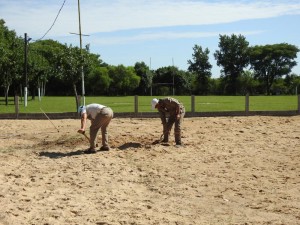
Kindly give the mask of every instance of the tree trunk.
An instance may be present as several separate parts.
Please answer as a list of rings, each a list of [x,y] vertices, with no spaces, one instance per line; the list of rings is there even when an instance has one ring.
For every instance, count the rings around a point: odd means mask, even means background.
[[[75,94],[76,106],[76,113],[78,108],[79,108],[80,104],[80,102],[78,100],[78,95],[76,85],[77,84],[73,83],[73,89]]]
[[[43,91],[42,92],[42,96],[45,96],[46,85],[46,81],[44,81],[42,87]]]
[[[5,95],[5,104],[7,107],[8,103],[8,94],[10,86],[8,85],[6,86]]]
[[[22,99],[23,95],[22,87],[23,89],[22,84],[20,84],[20,92],[21,102],[23,102],[23,97]]]
[[[33,86],[32,91],[32,100],[35,100],[35,88]]]

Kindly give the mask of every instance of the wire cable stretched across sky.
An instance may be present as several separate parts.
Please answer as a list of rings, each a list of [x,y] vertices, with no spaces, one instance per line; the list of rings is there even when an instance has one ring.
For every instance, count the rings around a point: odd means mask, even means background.
[[[44,35],[40,38],[34,41],[38,41],[41,40],[48,34],[55,24],[57,20],[59,15],[60,15],[61,11],[65,4],[66,0],[64,0],[64,1],[56,16],[54,21],[50,27]]]

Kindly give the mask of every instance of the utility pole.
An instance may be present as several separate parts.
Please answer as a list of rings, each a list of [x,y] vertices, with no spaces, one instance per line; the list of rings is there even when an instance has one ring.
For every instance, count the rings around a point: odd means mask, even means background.
[[[173,97],[175,95],[175,91],[174,82],[174,60],[172,57],[173,72],[172,70],[173,80]]]
[[[80,67],[81,71],[82,87],[82,94],[83,104],[81,105],[85,105],[85,92],[84,75],[83,62],[82,45],[82,36],[90,36],[88,35],[82,34],[81,28],[81,24],[80,7],[80,0],[78,0],[78,11],[79,27],[79,33],[75,33],[71,32],[69,33],[72,34],[79,35],[80,41]]]
[[[24,96],[24,106],[27,107],[28,91],[28,75],[27,71],[28,59],[28,43],[31,39],[30,37],[28,40],[27,33],[25,33],[24,36],[24,71],[25,79]]]
[[[85,93],[84,76],[83,63],[82,46],[82,38],[81,25],[80,8],[80,0],[78,0],[78,10],[79,26],[79,32],[80,42],[80,46],[81,62],[81,67],[82,83],[82,91],[83,105],[85,105]]]
[[[152,96],[153,82],[153,77],[151,77],[151,82],[150,95]],[[151,56],[150,58],[150,64],[149,69],[151,73]]]

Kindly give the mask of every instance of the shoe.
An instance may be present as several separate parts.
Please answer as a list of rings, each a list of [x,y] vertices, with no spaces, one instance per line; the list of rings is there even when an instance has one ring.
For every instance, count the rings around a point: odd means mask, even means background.
[[[176,144],[177,147],[183,146],[182,142],[181,141],[177,141]]]
[[[169,138],[166,136],[165,136],[162,141],[164,143],[168,143],[169,142]]]
[[[107,146],[103,146],[99,149],[102,151],[109,151],[111,149]]]
[[[84,153],[87,154],[92,154],[96,153],[96,150],[94,149],[88,148],[90,149],[85,150]]]

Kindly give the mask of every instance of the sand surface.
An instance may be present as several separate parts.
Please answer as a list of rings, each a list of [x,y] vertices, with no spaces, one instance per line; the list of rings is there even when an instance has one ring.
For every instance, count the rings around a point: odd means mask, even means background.
[[[134,119],[114,118],[109,126],[111,150],[89,155],[82,153],[89,145],[83,135],[76,133],[80,126],[80,120],[52,120],[53,124],[48,120],[0,120],[0,139],[0,225],[14,224],[58,225],[65,224],[93,224],[97,225],[112,224],[172,224],[176,225],[195,224],[280,224],[293,225],[300,224],[300,116],[288,117],[254,117],[230,117],[186,118],[183,124],[183,139],[184,147],[178,148],[174,147],[174,137],[173,132],[168,146],[158,143],[162,129],[159,118],[149,119]]]

